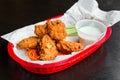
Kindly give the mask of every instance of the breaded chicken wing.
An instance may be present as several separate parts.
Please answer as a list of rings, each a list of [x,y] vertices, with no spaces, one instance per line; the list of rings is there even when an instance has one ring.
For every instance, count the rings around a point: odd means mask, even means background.
[[[43,39],[42,37],[40,44],[39,42],[40,46],[40,50],[39,52],[40,58],[40,60],[52,60],[56,58],[54,57],[56,57],[58,52],[55,44],[53,40],[47,35],[47,34],[43,36]]]
[[[57,20],[53,21],[48,20],[45,24],[39,25],[35,25],[35,27],[34,34],[35,32],[36,36],[31,36],[22,40],[21,41],[17,43],[17,48],[21,49],[25,49],[27,51],[26,54],[31,60],[40,60],[45,61],[54,60],[57,56],[70,54],[71,52],[75,52],[79,51],[83,49],[83,45],[82,47],[81,43],[75,42],[65,41],[65,39],[67,35],[67,34],[66,30],[65,25],[61,20]]]
[[[20,49],[27,49],[32,48],[36,48],[36,47],[38,43],[38,37],[34,36],[33,36],[26,38],[22,40],[18,43],[17,42],[17,47]]]
[[[83,45],[82,47],[81,43],[75,42],[73,42],[62,40],[60,41],[58,41],[60,42],[56,44],[56,45],[58,49],[58,51],[59,51],[65,54],[70,54],[71,52],[75,52],[79,51],[83,49]]]
[[[32,60],[39,60],[38,50],[36,49],[28,49],[26,55]]]
[[[34,33],[41,38],[42,37],[46,34],[46,24],[42,24],[44,25],[36,25],[35,28]]]
[[[51,38],[53,39],[60,40],[64,39],[67,35],[66,28],[65,29],[65,25],[61,20],[58,20],[54,21],[49,21],[45,24],[47,24],[47,31]]]

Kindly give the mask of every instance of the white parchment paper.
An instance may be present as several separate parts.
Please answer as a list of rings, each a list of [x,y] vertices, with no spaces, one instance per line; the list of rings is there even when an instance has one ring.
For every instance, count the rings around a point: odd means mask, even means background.
[[[96,0],[80,0],[74,4],[71,8],[66,11],[62,17],[56,19],[59,19],[63,21],[66,25],[67,26],[71,26],[75,25],[76,22],[83,19],[89,19],[94,18],[99,21],[103,22],[106,26],[106,27],[111,26],[118,22],[119,20],[120,22],[120,11],[114,10],[112,10],[108,12],[104,11],[100,9],[99,10],[98,4]],[[1,37],[6,40],[7,40],[12,43],[13,43],[14,47],[14,49],[13,49],[16,55],[20,58],[29,62],[37,63],[39,64],[43,64],[55,62],[65,59],[66,59],[80,52],[73,52],[72,54],[64,56],[58,56],[55,60],[49,61],[32,61],[25,55],[25,51],[24,50],[20,50],[16,48],[16,43],[17,43],[21,40],[27,37],[35,35],[34,32],[34,26],[37,24],[43,24],[47,21],[41,21],[43,22],[38,22],[38,23],[26,26],[25,26],[22,28],[21,28],[9,33],[2,36]],[[75,36],[71,37],[67,37],[67,39],[73,40],[77,40],[77,37]]]

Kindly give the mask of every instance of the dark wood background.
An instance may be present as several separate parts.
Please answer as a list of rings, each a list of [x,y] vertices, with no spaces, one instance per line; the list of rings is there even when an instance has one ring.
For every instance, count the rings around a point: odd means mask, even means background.
[[[65,70],[54,74],[46,75],[41,75],[31,73],[25,70],[19,65],[10,58],[7,51],[7,41],[6,41],[1,38],[0,39],[0,80],[120,80],[120,75],[119,77],[120,71],[120,35],[119,37],[120,31],[120,22],[119,22],[112,26],[113,30],[113,32],[109,40],[102,45],[100,49],[99,49],[92,55],[81,62],[80,62],[73,66]],[[62,14],[72,6],[78,0],[0,0],[0,36],[1,36],[14,30],[25,26],[39,22],[51,17]],[[97,0],[101,9],[105,11],[116,10],[120,10],[120,0]]]

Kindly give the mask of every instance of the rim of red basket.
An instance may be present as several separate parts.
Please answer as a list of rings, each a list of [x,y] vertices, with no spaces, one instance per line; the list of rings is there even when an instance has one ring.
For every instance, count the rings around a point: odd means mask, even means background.
[[[42,68],[43,67],[58,66],[65,64],[67,63],[65,62],[71,63],[71,61],[75,59],[76,60],[78,60],[78,62],[82,60],[88,56],[94,51],[98,48],[97,47],[101,46],[110,36],[112,32],[112,28],[111,27],[107,27],[107,29],[106,33],[103,37],[102,39],[101,39],[91,46],[77,54],[67,59],[61,61],[55,62],[48,64],[50,63],[44,64],[40,64],[36,63],[28,62],[24,60],[23,60],[16,56],[13,50],[13,46],[14,47],[12,43],[9,42],[8,45],[7,49],[8,47],[8,52],[11,57],[17,62],[21,65],[25,65],[29,66],[40,67]],[[74,58],[79,57],[76,59]]]
[[[29,67],[29,65],[32,66],[31,64],[34,64],[34,67],[42,67],[40,68],[44,67],[57,66],[62,65],[68,63],[72,63],[70,61],[74,60],[74,59],[79,61],[84,59],[86,57],[90,55],[90,51],[92,54],[93,50],[94,52],[96,48],[97,50],[97,46],[98,47],[107,40],[110,36],[112,32],[112,28],[111,27],[107,27],[107,29],[106,33],[103,38],[96,42],[96,43],[85,50],[84,50],[76,55],[69,58],[61,61],[55,62],[48,64],[50,63],[42,65],[40,64],[29,62],[26,61],[21,59],[15,55],[14,50],[13,52],[13,47],[14,47],[12,43],[9,42],[8,45],[8,52],[11,57],[17,62],[21,65],[26,65],[26,63]],[[58,18],[64,15],[62,14],[55,16],[51,18],[45,19],[48,20]],[[76,59],[74,58],[79,57]],[[77,64],[77,61],[76,62]]]

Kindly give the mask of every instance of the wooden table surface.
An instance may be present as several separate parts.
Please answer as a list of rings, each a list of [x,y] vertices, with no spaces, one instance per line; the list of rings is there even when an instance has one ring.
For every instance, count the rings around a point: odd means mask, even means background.
[[[71,67],[63,71],[56,73],[47,75],[37,74],[32,73],[25,70],[8,55],[7,48],[7,43],[9,43],[1,38],[0,39],[0,80],[120,80],[120,35],[119,37],[120,31],[120,22],[119,22],[112,26],[112,30],[113,30],[112,34],[108,41],[103,44],[96,52],[87,58]],[[39,22],[51,17],[65,13],[65,11],[69,9],[77,0],[0,0],[0,36],[1,36],[14,30],[25,26]],[[120,10],[120,0],[97,0],[101,9],[105,11],[116,10]]]

